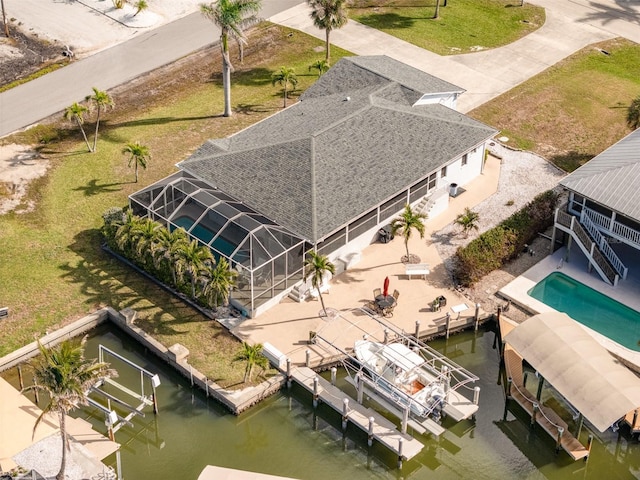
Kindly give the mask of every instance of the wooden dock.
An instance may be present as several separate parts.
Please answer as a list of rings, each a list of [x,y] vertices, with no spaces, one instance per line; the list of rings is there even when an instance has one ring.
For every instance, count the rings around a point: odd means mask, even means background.
[[[357,401],[338,388],[319,376],[311,368],[297,367],[291,371],[291,378],[310,392],[325,404],[330,406],[342,415],[346,398],[348,402],[346,418],[369,435],[370,418],[374,418],[372,433],[373,438],[396,454],[400,460],[409,460],[421,452],[424,446],[421,442],[409,435],[399,432],[395,424],[378,413],[357,403]],[[314,381],[317,377],[317,388],[314,394]]]
[[[506,372],[511,381],[510,389],[507,393],[508,397],[516,401],[556,442],[557,448],[562,448],[575,460],[586,459],[589,454],[589,449],[583,445],[578,439],[569,432],[567,423],[563,420],[551,409],[545,406],[525,387],[522,364],[523,359],[513,348],[505,344],[503,353]],[[514,327],[501,319],[500,324],[501,333],[503,337]],[[536,412],[534,408],[535,403],[538,407]],[[559,428],[563,429],[561,435]]]

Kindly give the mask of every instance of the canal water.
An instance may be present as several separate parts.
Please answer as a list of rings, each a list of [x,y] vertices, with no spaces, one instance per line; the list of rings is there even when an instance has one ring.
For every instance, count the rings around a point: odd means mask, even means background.
[[[125,479],[195,480],[207,464],[308,480],[337,479],[487,479],[506,478],[529,479],[615,479],[640,478],[640,446],[625,430],[596,435],[588,462],[573,462],[565,452],[555,453],[553,439],[540,430],[530,431],[527,417],[515,407],[504,420],[504,397],[499,383],[499,362],[492,331],[468,332],[429,344],[480,377],[480,408],[476,420],[450,424],[445,420],[446,432],[438,439],[427,436],[419,437],[426,446],[421,454],[398,469],[393,455],[380,446],[367,449],[366,435],[350,425],[343,436],[339,414],[321,405],[314,412],[309,394],[296,386],[273,396],[239,416],[234,416],[198,389],[191,388],[188,379],[184,379],[113,326],[103,326],[92,333],[87,345],[87,356],[97,356],[98,344],[102,344],[160,376],[162,383],[158,390],[159,413],[156,417],[148,407],[143,418],[138,417],[116,433],[116,441],[121,444],[122,473]],[[121,372],[118,381],[133,389],[139,389],[140,375],[122,368],[115,359],[111,364]],[[98,431],[105,431],[103,414],[93,409],[85,409],[78,414],[93,423]],[[13,384],[17,383],[15,372],[3,375]],[[105,463],[116,466],[116,455],[106,458]],[[586,442],[588,432],[583,428],[582,442]]]

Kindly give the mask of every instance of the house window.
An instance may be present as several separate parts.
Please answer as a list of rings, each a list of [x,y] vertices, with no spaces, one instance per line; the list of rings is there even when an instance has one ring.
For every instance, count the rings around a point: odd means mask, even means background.
[[[447,175],[447,166],[444,166],[441,170],[440,176],[441,178],[445,178]]]
[[[467,165],[468,154],[464,154],[462,157],[461,164],[463,166]]]

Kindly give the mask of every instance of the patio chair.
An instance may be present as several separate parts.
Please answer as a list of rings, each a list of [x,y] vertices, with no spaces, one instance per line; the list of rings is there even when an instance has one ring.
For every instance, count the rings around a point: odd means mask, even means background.
[[[375,288],[373,291],[373,293],[374,299],[379,296],[382,295],[382,290],[379,288]]]
[[[398,298],[400,293],[399,292],[396,288],[393,293],[393,296],[396,302],[397,302]]]

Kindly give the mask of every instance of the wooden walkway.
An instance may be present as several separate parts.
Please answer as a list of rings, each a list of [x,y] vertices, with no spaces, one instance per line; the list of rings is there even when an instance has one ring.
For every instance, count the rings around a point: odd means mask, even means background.
[[[568,425],[551,409],[541,404],[534,395],[530,393],[524,385],[523,371],[522,366],[522,357],[512,348],[507,343],[504,347],[504,361],[507,374],[512,380],[512,384],[509,394],[532,418],[534,414],[534,404],[538,404],[538,410],[535,414],[535,420],[557,443],[559,434],[559,427],[563,428],[563,432],[561,437],[559,446],[567,452],[574,460],[585,459],[589,454],[589,449],[583,445],[569,432]],[[501,319],[501,330],[503,323]]]
[[[318,378],[317,396],[319,400],[328,405],[341,414],[343,413],[344,399],[348,399],[347,419],[365,432],[369,433],[369,418],[374,417],[373,438],[396,454],[403,460],[408,460],[416,456],[424,448],[423,444],[411,436],[398,431],[396,425],[373,410],[359,404],[347,394],[316,374],[313,370],[306,367],[297,367],[291,371],[292,379],[314,395],[314,378]]]

